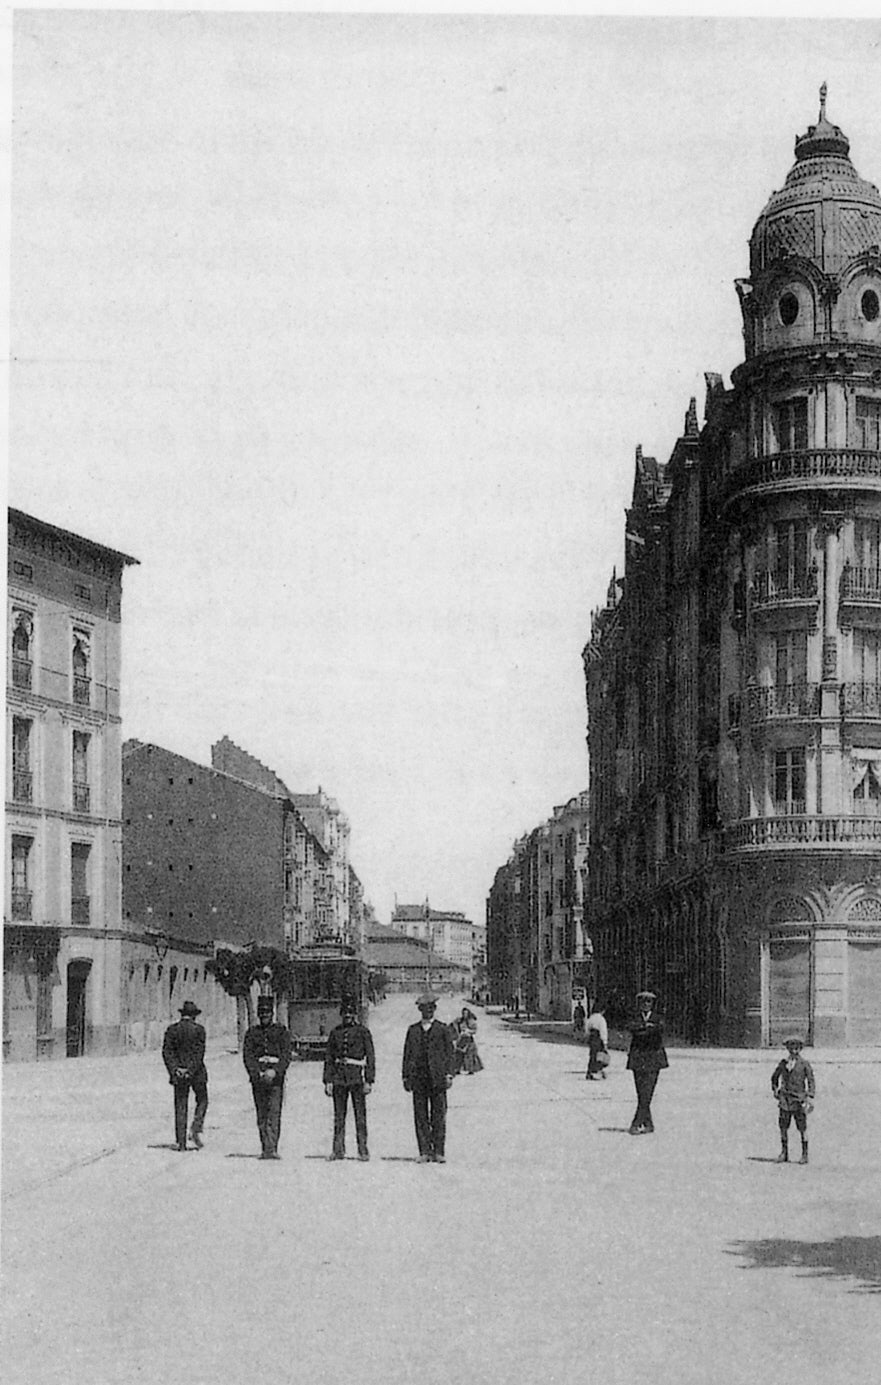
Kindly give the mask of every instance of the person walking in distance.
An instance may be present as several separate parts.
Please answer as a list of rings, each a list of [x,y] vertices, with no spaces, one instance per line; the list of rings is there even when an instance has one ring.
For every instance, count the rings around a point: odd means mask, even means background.
[[[408,1028],[405,1040],[402,1065],[403,1088],[412,1094],[419,1162],[445,1162],[445,1147],[447,1092],[453,1081],[455,1054],[449,1026],[435,1019],[437,997],[430,993],[425,993],[416,1000],[422,1018]]]
[[[663,1025],[655,1009],[657,997],[652,991],[640,991],[636,996],[638,1011],[637,1018],[630,1023],[631,1040],[626,1067],[633,1072],[637,1098],[637,1108],[629,1130],[629,1134],[655,1133],[651,1115],[651,1102],[660,1071],[669,1066],[663,1043]]]
[[[345,997],[340,1006],[341,1022],[329,1034],[323,1071],[323,1080],[326,1094],[334,1099],[334,1128],[331,1160],[342,1160],[345,1156],[345,1131],[348,1103],[351,1098],[355,1122],[358,1156],[361,1161],[369,1161],[366,1102],[375,1080],[375,1057],[373,1041],[369,1030],[357,1021],[357,1001]]]
[[[781,1143],[781,1151],[777,1159],[778,1163],[788,1162],[788,1131],[793,1118],[801,1139],[801,1164],[808,1164],[807,1116],[812,1111],[815,1092],[815,1080],[811,1064],[801,1056],[802,1041],[796,1037],[786,1041],[787,1056],[781,1059],[771,1076],[771,1088],[779,1108],[778,1120]]]
[[[258,1130],[262,1149],[261,1158],[274,1160],[280,1157],[278,1153],[285,1078],[292,1054],[292,1041],[290,1031],[283,1025],[274,1022],[274,998],[262,994],[257,1001],[258,1023],[247,1030],[243,1044],[243,1061],[251,1082]]]
[[[202,1133],[208,1104],[207,1073],[204,1060],[206,1040],[205,1028],[195,1021],[201,1012],[194,1002],[187,1000],[180,1008],[180,1020],[167,1028],[163,1037],[162,1055],[174,1093],[175,1144],[178,1151],[185,1152],[187,1148],[187,1120],[190,1089],[194,1092],[195,1104],[190,1136],[195,1147],[200,1150],[203,1145]]]

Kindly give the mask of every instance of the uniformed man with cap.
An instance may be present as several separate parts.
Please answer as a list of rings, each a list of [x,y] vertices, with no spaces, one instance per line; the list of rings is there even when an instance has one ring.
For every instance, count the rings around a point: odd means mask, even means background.
[[[807,1116],[812,1111],[815,1092],[815,1080],[811,1064],[800,1055],[803,1045],[801,1038],[794,1037],[786,1040],[787,1057],[781,1059],[771,1076],[771,1088],[779,1109],[778,1122],[782,1149],[776,1162],[788,1162],[788,1134],[790,1123],[794,1121],[801,1138],[801,1164],[808,1164]]]
[[[667,1056],[663,1044],[663,1024],[655,1009],[657,997],[652,991],[644,990],[637,993],[636,999],[638,1010],[637,1016],[630,1024],[631,1040],[626,1067],[633,1072],[637,1098],[637,1108],[628,1133],[635,1135],[655,1132],[651,1115],[651,1102],[660,1071],[668,1067]]]
[[[427,991],[416,1000],[422,1018],[408,1028],[403,1054],[402,1073],[404,1089],[412,1094],[415,1126],[420,1162],[445,1162],[445,1145],[447,1092],[453,1081],[455,1055],[450,1027],[435,1020],[437,997]]]
[[[275,999],[268,995],[260,995],[257,1002],[258,1023],[247,1030],[243,1044],[243,1060],[251,1082],[262,1152],[261,1158],[273,1160],[280,1157],[278,1153],[285,1077],[292,1055],[292,1040],[290,1032],[284,1025],[274,1022]]]
[[[207,1073],[204,1060],[206,1040],[205,1028],[195,1020],[201,1012],[192,1000],[187,1000],[180,1008],[180,1020],[167,1028],[163,1040],[162,1055],[174,1093],[175,1144],[178,1151],[185,1152],[187,1148],[187,1120],[190,1088],[194,1093],[195,1105],[190,1137],[197,1149],[203,1148],[202,1132],[208,1104]]]
[[[361,1161],[369,1160],[366,1101],[375,1080],[375,1057],[373,1041],[369,1030],[357,1020],[357,1000],[346,996],[340,1006],[341,1023],[332,1030],[328,1038],[323,1071],[323,1080],[326,1094],[334,1099],[334,1130],[331,1160],[342,1160],[345,1156],[345,1131],[348,1103],[351,1098],[355,1122],[358,1156]]]

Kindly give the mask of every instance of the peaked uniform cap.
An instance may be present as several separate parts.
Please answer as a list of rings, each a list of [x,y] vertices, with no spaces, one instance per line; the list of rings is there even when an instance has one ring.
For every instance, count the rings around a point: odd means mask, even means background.
[[[260,996],[257,1000],[257,1015],[265,1013],[272,1014],[275,1008],[275,1002],[273,998],[269,996]]]

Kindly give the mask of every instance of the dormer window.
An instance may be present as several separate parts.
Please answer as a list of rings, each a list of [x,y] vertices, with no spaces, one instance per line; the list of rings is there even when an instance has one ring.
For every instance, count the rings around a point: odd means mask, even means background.
[[[792,326],[796,321],[799,314],[799,301],[794,293],[788,291],[782,294],[778,302],[778,309],[781,321],[784,326]]]
[[[881,308],[878,295],[875,290],[867,289],[862,295],[860,302],[861,309],[863,317],[869,322],[873,322],[878,319]]]

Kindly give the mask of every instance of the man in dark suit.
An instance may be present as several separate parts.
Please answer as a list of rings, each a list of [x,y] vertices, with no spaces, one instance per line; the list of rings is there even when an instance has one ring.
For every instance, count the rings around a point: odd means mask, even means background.
[[[403,1054],[402,1073],[404,1089],[412,1094],[415,1126],[420,1162],[445,1162],[445,1144],[447,1092],[453,1081],[454,1065],[454,1047],[449,1027],[435,1019],[437,997],[425,992],[416,1002],[422,1018],[407,1030]]]
[[[637,1096],[637,1107],[629,1132],[633,1135],[655,1132],[651,1115],[651,1103],[660,1070],[669,1067],[663,1043],[663,1024],[655,1009],[657,997],[651,991],[642,991],[637,994],[638,1016],[630,1023],[631,1041],[626,1067],[633,1072]]]
[[[340,1160],[345,1157],[345,1128],[348,1102],[351,1097],[355,1121],[358,1155],[361,1162],[369,1159],[367,1128],[366,1101],[375,1080],[375,1057],[373,1041],[369,1029],[357,1022],[357,1001],[352,998],[344,998],[340,1006],[341,1022],[329,1034],[323,1072],[323,1078],[326,1094],[332,1096],[334,1104],[334,1129],[331,1159]]]
[[[258,1024],[250,1027],[246,1032],[243,1043],[243,1059],[251,1084],[262,1150],[261,1159],[277,1160],[285,1077],[292,1055],[292,1037],[287,1027],[274,1022],[275,1003],[272,996],[260,995],[257,1001]]]
[[[203,1148],[202,1132],[208,1104],[207,1073],[204,1061],[206,1035],[204,1027],[196,1022],[196,1018],[201,1012],[194,1002],[187,1000],[180,1009],[180,1020],[167,1028],[163,1039],[162,1056],[174,1089],[175,1142],[178,1151],[185,1152],[187,1147],[187,1121],[190,1088],[196,1099],[190,1137],[197,1149]]]

